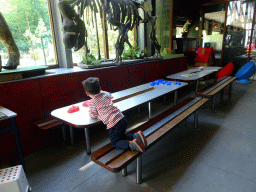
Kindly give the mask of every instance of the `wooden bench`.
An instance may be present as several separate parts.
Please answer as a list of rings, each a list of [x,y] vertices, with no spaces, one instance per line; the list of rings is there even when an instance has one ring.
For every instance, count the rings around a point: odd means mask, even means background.
[[[148,145],[145,150],[147,150],[160,140],[174,128],[187,119],[190,115],[195,114],[194,119],[194,127],[197,128],[197,124],[198,118],[197,110],[209,100],[206,98],[194,97],[190,97],[185,100],[174,106],[166,111],[155,117],[146,122],[133,130],[129,133],[135,133],[140,130],[143,132],[147,139]],[[142,179],[142,153],[136,151],[117,149],[113,147],[111,143],[109,143],[91,154],[91,160],[96,163],[108,170],[115,173],[121,171],[123,176],[127,175],[127,166],[137,158],[136,180],[137,183],[141,183]]]
[[[223,95],[223,91],[225,87],[229,86],[229,95],[231,95],[232,91],[232,83],[235,79],[236,81],[236,77],[228,76],[229,77],[224,77],[218,80],[217,82],[210,85],[204,88],[197,92],[197,96],[201,96],[207,98],[213,97],[212,98],[212,109],[214,109],[215,103],[215,95],[219,92],[221,91],[221,96]]]
[[[66,131],[64,122],[63,122],[60,120],[54,118],[48,117],[43,119],[37,121],[37,122],[34,123],[36,127],[41,128],[39,129],[45,130],[56,127],[62,125],[63,138],[65,142],[66,140]]]

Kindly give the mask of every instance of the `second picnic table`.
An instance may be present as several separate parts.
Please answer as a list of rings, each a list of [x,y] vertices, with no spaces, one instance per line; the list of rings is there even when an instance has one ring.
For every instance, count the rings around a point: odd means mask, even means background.
[[[216,78],[217,76],[217,72],[223,67],[199,67],[195,68],[187,70],[177,73],[168,76],[165,78],[169,79],[183,81],[196,81],[196,84],[195,97],[197,93],[199,88],[199,80],[202,78],[214,73],[216,73]]]

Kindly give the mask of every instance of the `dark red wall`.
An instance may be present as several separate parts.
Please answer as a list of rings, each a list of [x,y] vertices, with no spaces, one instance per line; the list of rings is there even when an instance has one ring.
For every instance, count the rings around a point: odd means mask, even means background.
[[[41,130],[34,126],[34,122],[44,117],[49,116],[51,111],[57,108],[83,101],[86,97],[83,90],[81,82],[91,76],[99,77],[102,89],[110,92],[114,92],[125,89],[159,79],[163,79],[168,75],[187,69],[187,57],[182,58],[170,59],[132,65],[120,66],[111,68],[80,72],[75,72],[71,74],[56,75],[18,81],[7,83],[1,83],[0,86],[1,93],[0,98],[0,105],[9,109],[17,113],[17,125],[22,149],[25,156],[32,154],[40,150],[62,141],[62,134],[61,129]],[[13,133],[6,133],[1,135],[0,136],[0,150],[1,158],[0,163],[6,163],[10,160],[12,161],[17,160],[16,149]],[[0,127],[1,128],[5,122],[1,122]]]

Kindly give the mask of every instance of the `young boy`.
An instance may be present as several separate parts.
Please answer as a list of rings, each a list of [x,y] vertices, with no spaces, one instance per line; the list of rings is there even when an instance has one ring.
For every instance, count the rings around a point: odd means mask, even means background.
[[[147,141],[143,133],[140,131],[135,134],[130,134],[126,133],[127,121],[125,117],[119,109],[113,105],[111,98],[111,94],[105,91],[101,91],[99,80],[97,77],[91,77],[82,82],[85,92],[91,98],[88,103],[89,107],[89,113],[91,118],[99,118],[107,127],[110,136],[110,140],[113,146],[117,148],[126,149],[136,150],[137,151],[144,152],[147,145]]]

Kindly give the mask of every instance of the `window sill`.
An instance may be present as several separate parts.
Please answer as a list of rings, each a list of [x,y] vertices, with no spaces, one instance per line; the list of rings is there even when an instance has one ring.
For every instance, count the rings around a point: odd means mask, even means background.
[[[0,84],[2,83],[6,83],[16,81],[21,81],[31,79],[43,78],[46,77],[58,75],[63,75],[67,74],[78,73],[87,71],[104,70],[102,69],[114,68],[118,67],[134,65],[148,63],[160,61],[159,59],[151,60],[145,60],[139,59],[137,60],[124,60],[122,64],[120,65],[115,66],[115,65],[110,66],[106,66],[97,68],[92,68],[84,69],[77,66],[75,66],[72,68],[63,68],[47,69],[43,75],[41,74],[37,76],[23,78],[23,79],[0,82]],[[168,58],[165,58],[161,60],[166,60],[184,57],[184,55],[182,54],[171,54],[173,55],[168,55]]]

